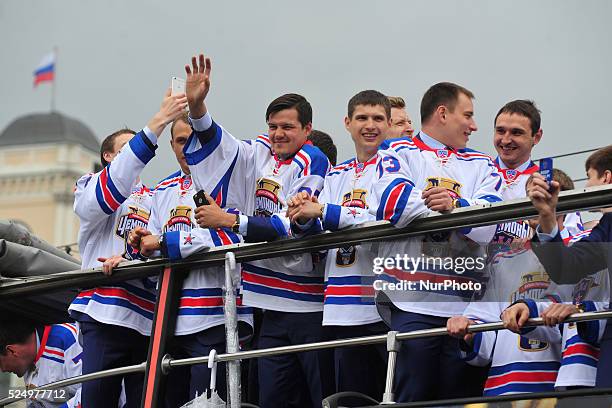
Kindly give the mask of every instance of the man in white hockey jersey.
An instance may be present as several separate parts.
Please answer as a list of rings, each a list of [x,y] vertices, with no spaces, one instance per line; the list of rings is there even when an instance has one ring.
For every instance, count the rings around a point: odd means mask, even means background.
[[[569,337],[565,329],[563,334],[564,344],[564,367],[563,386],[593,386],[606,387],[611,385],[609,373],[612,359],[609,346],[611,335],[603,331],[607,329],[607,320],[583,322],[576,324],[580,336]],[[589,272],[589,276],[584,276],[575,284],[559,285],[559,288],[570,287],[571,299],[561,297],[559,301],[566,302],[549,305],[539,302],[527,302],[514,304],[504,311],[503,318],[505,326],[514,331],[519,331],[528,318],[541,316],[547,325],[554,326],[563,322],[570,314],[582,311],[609,309],[609,271],[595,273]],[[593,153],[587,160],[585,164],[587,179],[586,187],[612,184],[612,146],[608,146]],[[591,230],[570,238],[571,244],[589,237]],[[599,354],[599,343],[602,344],[602,358]],[[601,211],[605,214],[612,210],[608,208]]]
[[[308,222],[315,221],[322,224],[322,229],[333,231],[353,227],[376,219],[371,212],[373,191],[378,180],[378,166],[382,156],[378,154],[378,148],[384,140],[390,125],[391,104],[385,95],[375,90],[366,90],[355,95],[349,101],[345,126],[352,138],[355,146],[356,157],[348,160],[335,167],[326,175],[324,187],[318,199],[303,193],[290,200],[288,214],[297,229],[305,229]],[[374,300],[373,282],[376,278],[371,267],[376,253],[366,244],[328,250],[326,265],[326,278],[323,325],[328,327],[336,339],[383,334],[389,330],[379,315]],[[383,345],[355,346],[335,349],[336,392],[351,391],[363,393],[377,400],[382,400],[386,367],[387,353]]]
[[[81,375],[81,359],[82,349],[78,341],[78,330],[75,324],[58,324],[37,327],[27,322],[0,321],[0,372],[11,372],[24,379],[26,390],[43,386],[50,383],[76,376]],[[60,388],[34,390],[27,399],[27,406],[39,406],[59,408],[75,408],[80,407],[80,383]]]
[[[191,133],[191,127],[186,113],[174,121],[171,128],[171,146],[181,169],[161,181],[154,189],[148,231],[141,228],[133,230],[130,235],[130,244],[138,247],[143,255],[150,255],[152,251],[161,250],[165,256],[171,259],[181,259],[194,252],[215,246],[240,242],[240,237],[229,230],[211,230],[197,228],[195,217],[194,188],[189,167],[184,156],[183,149]],[[184,279],[176,323],[175,336],[169,345],[168,352],[173,358],[182,358],[207,356],[213,348],[220,353],[225,351],[224,309],[223,305],[224,267],[215,267],[203,269],[194,269]],[[205,365],[200,364],[173,369],[169,375],[165,398],[167,406],[180,406],[199,395],[203,394],[210,384],[210,369]],[[252,332],[252,309],[241,305],[241,297],[237,297],[239,328],[243,337]],[[226,387],[225,364],[220,364],[217,373],[217,388],[220,396],[225,400]],[[164,248],[159,244],[161,236]]]
[[[302,191],[318,196],[330,163],[323,153],[308,142],[307,137],[312,128],[312,107],[302,95],[286,94],[271,102],[266,112],[269,133],[251,141],[238,140],[213,120],[204,102],[210,86],[210,60],[201,55],[193,58],[191,66],[186,66],[187,78],[186,87],[193,133],[186,146],[185,153],[196,189],[204,189],[219,206],[200,206],[195,214],[200,227],[214,228],[225,227],[240,233],[246,241],[266,241],[291,235],[290,226],[285,214],[287,200]],[[243,301],[245,305],[265,309],[259,341],[260,348],[321,341],[324,337],[321,324],[323,304],[323,275],[315,269],[310,253],[250,262],[242,265]],[[260,407],[288,406],[301,387],[301,395],[308,395],[310,401],[300,401],[300,406],[320,406],[322,398],[333,393],[333,363],[330,351],[316,351],[305,353],[264,358],[259,359]],[[218,207],[237,207],[243,215],[227,214]],[[298,377],[305,378],[305,384],[294,379]]]
[[[455,316],[448,320],[447,327],[450,335],[461,338],[465,337],[470,345],[464,344],[464,358],[471,364],[478,366],[491,365],[484,390],[485,396],[519,393],[553,391],[560,365],[561,355],[561,338],[541,338],[525,337],[507,330],[495,332],[486,332],[465,336],[467,328],[474,322],[498,322],[500,315],[507,306],[517,301],[521,302],[529,298],[538,299],[550,296],[549,288],[551,283],[550,278],[527,242],[524,247],[502,251],[495,255],[490,265],[490,275],[483,298],[472,300],[461,316]],[[562,171],[554,169],[552,177],[562,185],[563,190],[571,190],[574,186],[570,178]],[[558,225],[564,230],[563,216],[559,216]]]
[[[154,157],[158,138],[166,127],[186,108],[186,95],[171,96],[168,90],[158,111],[143,130],[135,134],[129,130],[120,130],[107,137],[101,147],[101,161],[104,169],[98,173],[85,175],[76,182],[74,210],[80,220],[79,245],[83,269],[100,266],[102,260],[121,253],[126,259],[141,259],[137,249],[128,244],[128,233],[137,226],[146,227],[150,214],[151,199],[149,190],[140,182],[139,175],[147,163]],[[148,344],[155,304],[155,283],[143,278],[82,290],[69,307],[69,314],[80,323],[83,340],[83,374],[106,369],[140,363],[146,360]],[[84,382],[82,390],[83,405],[90,408],[114,406],[120,397],[122,376],[115,376]],[[140,405],[144,376],[135,374],[124,376],[127,402],[129,407]]]
[[[411,139],[403,138],[384,142],[400,160],[399,166],[384,165],[381,184],[388,185],[379,196],[377,218],[389,220],[397,226],[403,226],[414,217],[403,218],[403,211],[412,207],[399,198],[401,190],[414,187],[423,191],[422,197],[430,211],[449,212],[456,208],[501,201],[502,180],[492,160],[485,154],[466,148],[471,133],[478,129],[474,120],[473,93],[460,85],[445,82],[433,85],[423,96],[421,104],[421,131]],[[439,267],[428,262],[418,264],[398,266],[386,270],[387,279],[405,281],[421,290],[385,291],[390,300],[390,324],[392,329],[404,332],[445,326],[448,318],[462,313],[475,290],[454,290],[456,284],[475,288],[484,274],[484,265],[465,271]],[[400,402],[480,395],[485,374],[482,370],[471,367],[459,359],[457,343],[454,339],[439,337],[402,342],[396,374],[396,391]],[[383,259],[406,255],[426,259],[441,259],[435,248],[449,249],[454,244],[471,246],[466,239],[487,244],[495,231],[495,226],[463,230],[450,235],[451,242],[444,234],[429,235],[422,239],[411,239],[380,244],[379,254]],[[454,285],[446,290],[439,290],[436,283],[451,281]],[[399,175],[404,167],[410,171],[403,178]]]
[[[493,143],[498,155],[494,162],[505,181],[502,196],[505,201],[526,197],[526,184],[531,175],[540,169],[532,160],[532,151],[542,138],[541,117],[540,112],[532,100],[514,100],[504,105],[498,112],[495,118]],[[504,250],[513,242],[520,244],[531,236],[531,229],[527,221],[523,220],[499,224],[492,240],[493,250]],[[564,220],[564,234],[567,239],[572,236],[584,230],[580,214],[576,212],[567,215]]]

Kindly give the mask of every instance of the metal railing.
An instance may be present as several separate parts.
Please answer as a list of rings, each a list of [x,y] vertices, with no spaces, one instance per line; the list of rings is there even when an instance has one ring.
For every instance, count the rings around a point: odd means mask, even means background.
[[[513,201],[460,209],[451,214],[435,215],[416,220],[407,227],[400,229],[385,223],[378,223],[346,231],[318,235],[314,237],[259,244],[235,245],[212,250],[195,258],[171,264],[173,270],[187,271],[191,269],[220,265],[229,258],[226,268],[226,286],[232,289],[228,270],[234,269],[236,260],[240,262],[326,249],[372,241],[389,240],[418,235],[429,232],[453,229],[459,227],[474,227],[527,218],[538,215],[528,199]],[[0,300],[32,295],[40,292],[78,286],[89,286],[156,274],[169,265],[167,260],[156,260],[143,263],[134,263],[118,268],[113,277],[101,276],[100,268],[83,271],[73,271],[5,283],[0,288]],[[397,352],[396,342],[417,338],[447,335],[446,327],[404,333],[390,332],[386,335],[371,336],[229,353],[216,355],[215,362],[236,362],[240,360],[330,348],[385,343],[390,353]],[[559,214],[578,210],[612,206],[612,185],[564,192],[560,198],[558,208]],[[71,378],[45,385],[39,388],[51,389],[100,378],[130,373],[143,372],[147,369],[147,362],[141,364],[107,370]],[[209,356],[182,359],[162,358],[159,372],[165,374],[174,366],[208,363]],[[612,311],[579,313],[572,315],[566,322],[594,320],[612,318]],[[395,358],[391,357],[389,361],[384,403],[391,403],[393,399],[392,389]],[[504,329],[501,322],[472,325],[469,332],[477,332]],[[543,319],[529,319],[528,326],[543,326]],[[0,399],[0,407],[20,400],[16,398]],[[240,399],[228,394],[235,407]],[[234,375],[240,374],[233,366]],[[228,332],[228,337],[237,334]]]
[[[345,347],[386,343],[391,335],[398,341],[402,341],[427,337],[435,337],[449,335],[445,326],[440,328],[419,330],[405,333],[390,332],[386,334],[303,344],[219,354],[214,358],[214,362],[228,362],[286,354],[303,352],[340,347]],[[39,389],[54,389],[91,380],[125,374],[144,372],[146,363],[107,370],[74,377],[40,386]],[[572,314],[563,323],[579,322],[612,318],[612,311],[600,311],[596,312],[587,312]],[[162,364],[165,372],[174,367],[208,363],[209,356],[180,359],[165,358]],[[499,322],[476,324],[469,326],[468,331],[472,333],[501,330],[505,330],[503,323]],[[532,318],[527,321],[524,327],[535,327],[544,325],[544,318]],[[0,401],[0,407],[20,400],[23,398],[5,398]]]
[[[415,220],[405,228],[397,228],[384,221],[370,223],[361,227],[337,232],[325,233],[299,239],[288,239],[271,242],[252,244],[239,244],[215,248],[184,260],[173,262],[172,266],[174,270],[187,272],[193,268],[202,268],[224,265],[226,252],[234,252],[237,262],[244,262],[312,251],[323,250],[367,242],[398,239],[431,232],[455,229],[459,227],[475,227],[535,217],[538,213],[528,199],[519,199],[506,202],[460,208],[449,214],[435,214]],[[127,262],[114,270],[113,276],[108,277],[102,273],[101,268],[95,268],[65,272],[30,278],[5,283],[0,286],[0,300],[33,295],[66,288],[89,287],[148,276],[157,275],[169,262],[165,259],[157,259],[144,262],[138,261]],[[583,210],[612,206],[612,185],[607,185],[561,192],[557,209],[560,214]]]

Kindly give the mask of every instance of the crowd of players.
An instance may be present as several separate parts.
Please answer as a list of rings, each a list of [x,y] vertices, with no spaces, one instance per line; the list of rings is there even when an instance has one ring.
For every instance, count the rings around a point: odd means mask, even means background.
[[[476,131],[472,91],[447,81],[431,86],[421,99],[421,130],[415,133],[403,100],[369,89],[350,98],[344,126],[354,141],[354,157],[336,166],[336,148],[328,135],[312,128],[312,109],[305,97],[287,93],[272,101],[264,114],[269,131],[253,140],[240,140],[215,121],[207,107],[212,62],[200,54],[186,66],[186,94],[165,94],[160,110],[139,133],[124,128],[105,138],[101,150],[102,171],[81,177],[76,184],[74,209],[80,220],[79,242],[83,268],[100,267],[109,275],[122,261],[162,256],[176,261],[208,248],[236,243],[270,241],[350,228],[370,221],[386,220],[399,227],[433,212],[448,213],[460,208],[526,197],[528,193],[547,225],[533,239],[560,239],[569,246],[589,235],[591,226],[583,227],[579,214],[555,217],[553,205],[559,190],[574,189],[570,178],[557,169],[550,188],[531,159],[531,150],[542,139],[540,112],[530,100],[514,100],[503,106],[495,116],[493,143],[499,157],[495,159],[466,147],[471,133]],[[592,387],[611,383],[597,367],[605,321],[565,325],[562,320],[576,311],[607,309],[610,288],[605,262],[596,273],[574,280],[566,276],[553,282],[550,267],[529,241],[538,222],[530,220],[372,244],[366,244],[242,263],[237,305],[240,337],[246,347],[265,348],[420,329],[448,327],[449,336],[402,341],[393,388],[398,402],[553,390],[562,387]],[[145,278],[82,290],[69,307],[70,316],[78,323],[36,327],[23,322],[3,322],[0,329],[0,369],[24,376],[27,386],[38,386],[62,378],[146,361],[156,296],[156,279]],[[342,391],[355,391],[382,400],[388,355],[383,345],[366,345],[260,358],[250,366],[249,399],[262,407],[318,407],[326,396]],[[193,269],[184,280],[174,336],[168,349],[173,358],[202,356],[225,349],[223,302],[224,268]],[[140,406],[144,376],[136,374],[93,380],[65,390],[64,406],[113,407],[124,399],[128,407]],[[164,399],[166,407],[179,407],[208,388],[211,372],[205,365],[195,365],[170,371]],[[380,276],[373,273],[374,257],[393,258],[399,254],[419,258],[451,257],[467,251],[475,257],[488,253],[487,267],[458,271],[430,264],[386,268]],[[150,189],[142,184],[138,175],[155,156],[159,138],[168,124],[179,169]],[[612,145],[595,152],[586,163],[588,185],[612,184]],[[374,280],[390,283],[406,282],[455,283],[451,288],[373,291]],[[514,331],[467,333],[470,324],[501,320]],[[549,326],[535,329],[521,328],[528,317],[543,316]],[[217,387],[225,398],[225,367],[219,364]],[[477,291],[460,289],[471,283],[482,283],[486,289]],[[199,192],[209,204],[196,207],[193,196]]]

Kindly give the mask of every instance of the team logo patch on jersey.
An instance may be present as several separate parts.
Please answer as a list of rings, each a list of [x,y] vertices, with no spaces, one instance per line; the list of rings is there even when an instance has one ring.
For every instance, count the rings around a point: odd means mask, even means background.
[[[455,180],[447,178],[439,177],[426,177],[427,185],[424,190],[426,190],[437,187],[441,187],[447,189],[453,199],[461,198],[461,190],[462,184]]]
[[[336,259],[336,265],[340,267],[348,267],[354,264],[356,259],[356,248],[353,246],[348,246],[350,247],[338,248]]]
[[[346,192],[343,196],[342,206],[349,207],[367,208],[366,202],[367,192],[365,189],[354,189],[350,192]]]
[[[514,169],[507,169],[505,173],[506,177],[509,180],[513,180],[517,178],[518,172]]]
[[[170,216],[163,229],[164,232],[175,231],[181,231],[190,232],[194,225],[191,218],[193,210],[190,206],[178,206],[170,211]]]
[[[537,271],[526,273],[521,276],[521,284],[516,292],[511,295],[511,303],[512,303],[520,299],[524,299],[528,298],[533,299],[540,299],[550,284],[550,279],[544,270],[540,271]]]
[[[191,234],[190,234],[186,236],[185,235],[184,244],[185,245],[193,245],[193,238]]]
[[[589,276],[580,280],[574,287],[572,293],[572,299],[574,304],[578,304],[582,302],[587,296],[591,288],[597,285],[594,280],[591,276]]]
[[[256,184],[255,203],[255,215],[264,216],[270,216],[275,213],[280,212],[282,206],[279,199],[279,195],[282,187],[279,183],[274,180],[262,177],[263,178],[258,179]]]
[[[125,253],[123,254],[129,259],[142,259],[137,248],[133,248],[128,244],[127,239],[129,232],[136,227],[146,228],[147,227],[150,214],[145,210],[136,206],[128,206],[128,213],[121,216],[118,221],[116,229],[116,235],[124,240]]]
[[[549,348],[549,344],[547,343],[536,339],[532,339],[521,336],[519,336],[519,350],[527,352],[534,352],[543,351]]]
[[[508,245],[512,243],[515,239],[524,239],[529,237],[531,230],[527,221],[519,221],[515,222],[512,222],[500,224],[498,225],[494,236],[492,242],[495,243]]]
[[[444,159],[449,157],[449,151],[446,149],[437,149],[436,152],[436,156],[439,158]]]

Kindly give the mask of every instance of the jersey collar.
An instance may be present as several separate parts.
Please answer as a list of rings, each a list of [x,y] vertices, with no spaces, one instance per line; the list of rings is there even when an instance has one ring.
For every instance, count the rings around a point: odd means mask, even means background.
[[[39,359],[42,355],[46,345],[49,335],[51,328],[51,326],[45,326],[44,329],[42,336],[42,340],[39,336],[38,329],[36,332],[36,339],[38,348],[36,356],[34,361],[35,365]]]
[[[286,159],[284,160],[280,159],[280,158],[275,152],[273,155],[274,159],[276,163],[276,168],[280,168],[283,165],[287,165],[291,164],[296,154],[303,149],[305,145],[312,145],[312,141],[308,140],[300,147],[300,149]]]

